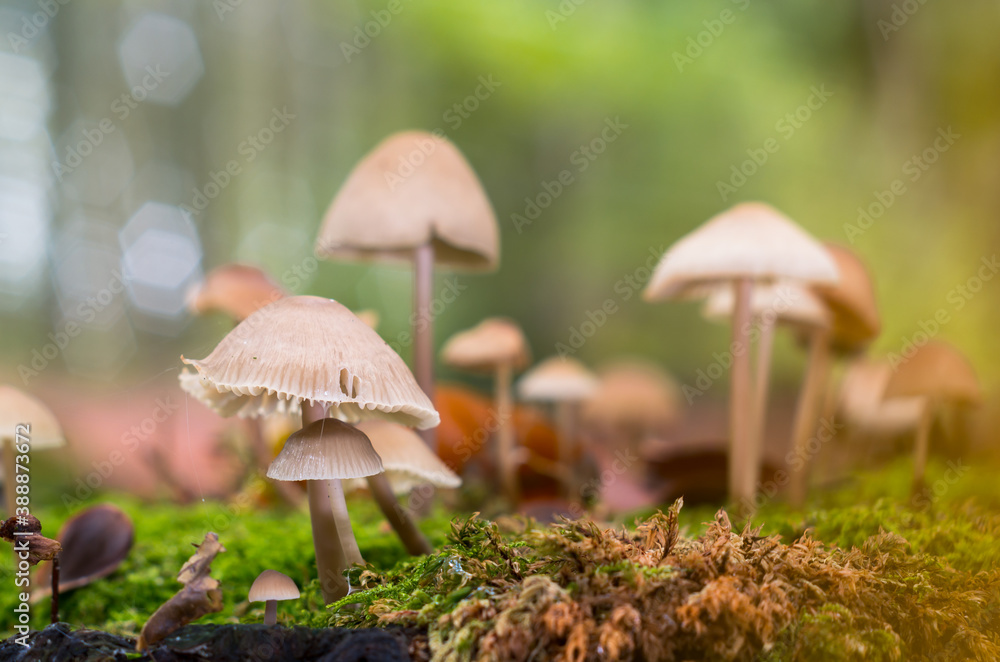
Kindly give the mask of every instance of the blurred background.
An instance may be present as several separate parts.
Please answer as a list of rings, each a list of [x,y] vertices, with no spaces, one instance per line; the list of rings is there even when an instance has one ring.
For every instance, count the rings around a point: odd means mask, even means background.
[[[693,3],[582,0],[481,2],[389,0],[335,3],[299,0],[2,1],[0,12],[0,360],[4,381],[41,395],[64,417],[84,421],[102,407],[95,437],[119,438],[166,406],[155,401],[180,370],[179,355],[202,358],[232,325],[220,316],[194,320],[185,309],[185,294],[210,268],[235,260],[260,265],[291,291],[334,297],[353,309],[374,309],[382,315],[379,331],[390,343],[409,328],[411,281],[405,268],[312,261],[313,241],[324,211],[354,164],[387,134],[404,129],[438,130],[459,146],[479,175],[495,208],[502,237],[501,269],[492,274],[455,276],[467,289],[437,317],[437,343],[489,315],[506,314],[521,323],[537,358],[554,354],[560,342],[592,366],[623,355],[644,355],[670,371],[679,384],[690,384],[730,340],[727,326],[703,321],[696,304],[646,304],[639,297],[654,257],[711,216],[741,200],[767,200],[819,238],[847,245],[868,260],[885,324],[873,354],[899,353],[941,308],[950,318],[933,333],[970,356],[988,395],[975,429],[995,429],[999,362],[1000,280],[990,268],[1000,242],[1000,47],[996,39],[1000,8],[995,2],[924,3],[920,0],[727,0]],[[775,390],[795,397],[806,357],[792,339],[779,334],[775,351]],[[181,402],[175,438],[219,419]],[[610,299],[617,310],[576,348],[570,338]],[[705,402],[725,402],[725,378],[707,392]],[[444,380],[468,379],[439,365]]]

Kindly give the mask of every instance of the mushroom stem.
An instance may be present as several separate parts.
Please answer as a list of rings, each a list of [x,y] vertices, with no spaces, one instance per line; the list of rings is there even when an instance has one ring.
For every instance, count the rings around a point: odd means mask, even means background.
[[[923,487],[925,474],[929,451],[930,436],[934,418],[934,401],[928,397],[924,402],[916,430],[914,453],[914,469],[912,487],[912,493],[917,494]]]
[[[746,486],[742,478],[743,466],[752,435],[751,407],[750,339],[752,280],[746,277],[737,279],[734,283],[735,304],[733,318],[733,334],[730,405],[730,443],[728,469],[729,497],[742,508],[748,508],[753,500],[752,485]]]
[[[349,583],[344,576],[344,572],[351,563],[344,542],[347,538],[356,545],[349,521],[345,531],[339,526],[336,514],[339,510],[346,514],[346,504],[338,481],[310,480],[307,484],[308,501],[318,573],[325,602],[329,604],[347,595],[350,589]],[[309,405],[303,402],[302,407],[302,419],[304,427],[325,417],[325,409],[321,404]]]
[[[13,516],[15,512],[16,504],[15,449],[12,437],[6,436],[3,440],[2,457],[3,461],[4,485],[4,505],[9,516]]]
[[[277,600],[265,600],[265,612],[263,624],[268,626],[276,625],[277,621]]]
[[[337,525],[340,540],[348,566],[356,564],[363,564],[364,560],[361,554],[353,532],[341,480],[329,480],[328,484],[332,513]]]
[[[574,429],[575,425],[575,402],[565,400],[555,403],[555,413],[557,436],[557,464],[565,469],[564,488],[569,499],[574,501],[576,487],[574,479],[576,473],[572,466],[573,451],[575,447]]]
[[[752,425],[753,435],[745,458],[743,479],[750,490],[756,491],[760,478],[763,454],[771,362],[774,337],[776,316],[766,314],[760,318],[759,324],[760,334],[757,347],[755,379],[753,395],[753,410]],[[748,506],[756,510],[752,501]]]
[[[432,402],[434,395],[434,368],[433,315],[431,308],[431,303],[433,284],[435,251],[433,243],[429,242],[414,249],[414,314],[412,328],[414,346],[413,351],[414,374],[418,384]],[[420,432],[422,437],[431,449],[436,451],[436,436],[434,427]]]
[[[794,507],[800,507],[805,503],[811,454],[808,448],[810,438],[817,428],[817,415],[819,403],[828,374],[830,361],[828,332],[824,329],[815,329],[810,336],[809,354],[806,373],[797,404],[793,428],[792,450],[794,459],[791,469],[791,481],[789,489],[789,500]]]
[[[509,362],[502,362],[497,367],[495,381],[495,403],[497,419],[497,432],[499,461],[503,491],[513,506],[517,504],[519,499],[519,490],[517,478],[518,466],[517,458],[515,454],[515,432],[512,419],[512,402],[511,395],[512,367]]]
[[[52,558],[51,575],[51,593],[50,616],[50,623],[55,624],[59,622],[59,588],[60,574],[59,555],[58,553]]]
[[[433,550],[427,539],[416,526],[396,497],[384,472],[367,477],[368,484],[373,496],[384,515],[399,537],[410,555],[417,556],[430,554]]]

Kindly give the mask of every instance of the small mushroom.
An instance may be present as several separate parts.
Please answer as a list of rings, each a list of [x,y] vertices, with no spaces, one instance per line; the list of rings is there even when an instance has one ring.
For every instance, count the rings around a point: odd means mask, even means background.
[[[268,274],[258,267],[241,264],[227,264],[216,268],[209,272],[203,282],[192,289],[188,295],[188,307],[195,315],[204,315],[214,312],[223,312],[238,323],[257,310],[270,304],[288,295],[287,291],[274,281]]]
[[[461,271],[494,271],[499,262],[499,231],[494,212],[479,180],[461,152],[449,140],[421,131],[407,131],[391,135],[380,143],[355,166],[326,212],[316,243],[316,256],[328,259],[405,261],[413,263],[414,309],[412,317],[414,371],[418,384],[433,400],[434,370],[432,293],[434,265]],[[400,164],[419,156],[420,163],[401,173]],[[424,437],[434,449],[434,435],[428,429]]]
[[[614,360],[599,368],[599,388],[584,404],[582,411],[583,423],[591,434],[605,443],[623,443],[631,450],[636,450],[643,439],[651,435],[656,436],[665,434],[679,417],[678,386],[672,376],[660,366],[649,361],[636,358]]]
[[[726,282],[734,288],[733,332],[730,407],[730,452],[729,473],[730,497],[744,508],[752,509],[755,486],[746,482],[743,470],[747,452],[752,446],[753,424],[750,354],[751,300],[754,285],[782,280],[834,283],[838,278],[836,265],[823,246],[787,217],[769,205],[757,202],[739,204],[719,214],[671,246],[664,254],[643,294],[647,301],[699,298],[707,294],[706,289]]]
[[[522,400],[554,403],[557,434],[557,461],[564,468],[570,469],[576,452],[575,444],[580,403],[592,396],[600,386],[599,380],[583,363],[573,358],[555,356],[543,361],[522,376],[518,384],[518,393]],[[576,496],[576,487],[574,479],[578,472],[570,470],[566,474],[565,490],[571,499]]]
[[[61,426],[52,411],[36,398],[12,386],[0,384],[0,442],[2,446],[3,475],[5,507],[9,515],[15,513],[16,499],[17,456],[31,454],[38,451],[61,447],[66,444]]]
[[[294,581],[286,575],[275,570],[267,569],[260,573],[251,586],[248,597],[250,602],[265,602],[265,614],[263,624],[268,626],[277,624],[277,601],[298,599],[301,593]]]
[[[492,372],[495,377],[494,391],[497,421],[498,452],[502,486],[505,494],[512,504],[516,504],[519,497],[519,489],[517,480],[518,460],[515,447],[515,431],[512,420],[513,412],[511,392],[513,372],[522,369],[530,362],[530,351],[522,331],[512,320],[501,318],[488,318],[472,328],[455,334],[446,343],[441,352],[442,359],[447,365],[475,372]]]
[[[370,420],[358,424],[357,429],[366,435],[382,461],[384,472],[368,476],[366,480],[368,487],[383,513],[398,535],[409,553],[414,556],[432,553],[432,547],[397,500],[397,495],[407,495],[417,486],[428,484],[441,488],[458,488],[462,480],[430,450],[417,433],[408,427],[382,420]],[[345,481],[345,491],[361,488],[361,480]]]

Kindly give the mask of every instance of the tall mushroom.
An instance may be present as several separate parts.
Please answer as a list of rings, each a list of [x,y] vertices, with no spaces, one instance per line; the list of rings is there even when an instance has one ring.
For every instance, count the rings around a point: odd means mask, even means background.
[[[800,507],[805,501],[811,457],[807,450],[809,439],[816,431],[825,390],[828,386],[832,361],[835,355],[849,355],[861,352],[878,336],[881,326],[872,280],[862,260],[850,250],[836,244],[826,243],[825,248],[836,264],[839,278],[836,283],[815,283],[811,288],[831,312],[831,327],[815,327],[803,335],[809,352],[806,374],[799,395],[793,426],[792,451],[800,460],[792,466],[789,499],[794,506]]]
[[[785,280],[808,282],[835,282],[837,278],[836,266],[824,248],[791,220],[770,206],[759,202],[739,204],[716,216],[672,245],[664,254],[643,294],[648,302],[704,296],[707,287],[728,283],[734,288],[733,342],[729,349],[732,355],[730,409],[730,446],[729,479],[730,497],[742,504],[752,503],[754,486],[745,484],[741,470],[745,454],[752,442],[752,404],[750,359],[751,299],[754,284]]]
[[[2,451],[5,507],[9,515],[14,515],[17,504],[17,455],[25,455],[20,449],[15,452],[17,446],[27,446],[30,452],[57,448],[65,445],[64,435],[61,427],[53,412],[38,399],[12,386],[0,384],[0,439]],[[23,463],[24,469],[28,469],[28,465]],[[29,476],[26,472],[21,476]]]
[[[752,317],[759,330],[756,371],[753,396],[752,441],[745,456],[742,481],[756,488],[760,479],[764,455],[764,439],[772,347],[775,327],[779,323],[807,335],[817,332],[822,332],[830,327],[830,314],[822,302],[807,288],[795,283],[789,282],[765,285],[755,288],[751,300]],[[704,316],[711,319],[731,319],[735,302],[731,288],[720,288],[707,298],[703,311]],[[749,510],[753,511],[753,504],[747,504]]]
[[[501,471],[501,483],[505,494],[512,504],[516,504],[520,495],[517,478],[518,467],[511,392],[513,374],[527,366],[530,361],[530,350],[521,329],[512,320],[501,318],[487,318],[471,329],[457,333],[448,340],[442,349],[442,359],[446,364],[469,371],[493,373],[495,378],[494,393],[497,419],[498,461]]]
[[[411,428],[383,420],[370,420],[358,424],[358,430],[367,435],[382,461],[384,472],[366,476],[367,486],[381,510],[411,555],[431,554],[432,548],[426,538],[416,526],[404,507],[397,500],[398,495],[407,495],[422,485],[453,489],[461,485],[461,478],[434,454]],[[359,489],[361,485],[360,479],[345,483],[345,490]],[[419,502],[414,510],[419,510]]]
[[[571,499],[575,492],[574,478],[577,472],[571,470],[572,459],[576,453],[575,442],[578,431],[577,422],[580,404],[592,396],[600,386],[598,378],[581,362],[570,357],[556,357],[545,359],[522,376],[518,383],[518,394],[522,400],[550,403],[554,404],[557,435],[557,459],[560,466],[567,471],[565,488]]]
[[[225,337],[207,358],[200,360],[181,359],[194,367],[197,373],[181,372],[181,388],[225,416],[255,417],[278,411],[295,413],[301,410],[304,427],[329,415],[352,423],[371,418],[384,418],[420,428],[434,427],[440,419],[427,396],[422,392],[402,359],[369,327],[336,301],[310,296],[295,296],[282,299],[252,314]],[[333,585],[342,580],[342,566],[330,551],[330,541],[343,540],[353,544],[354,538],[345,517],[346,507],[339,481],[308,481],[308,496],[318,568],[326,601],[336,600],[346,587]],[[353,549],[342,550],[348,562],[361,559],[354,542]]]
[[[495,215],[479,180],[459,150],[449,140],[421,131],[407,131],[388,136],[355,166],[326,212],[316,243],[316,253],[320,258],[400,261],[413,262],[414,286],[414,309],[411,321],[414,348],[413,363],[417,381],[428,396],[433,399],[434,367],[433,320],[438,313],[432,309],[433,272],[435,265],[461,271],[491,271],[496,269],[499,259],[499,233]],[[428,433],[425,438],[434,449],[433,435]]]
[[[946,403],[961,407],[981,403],[982,394],[974,369],[958,350],[943,341],[931,340],[916,349],[912,355],[894,366],[895,370],[886,387],[884,396],[887,401],[902,398],[922,397],[924,401],[923,408],[916,432],[914,451],[914,466],[913,489],[915,493],[923,487],[924,477],[929,451],[931,430],[935,417]]]

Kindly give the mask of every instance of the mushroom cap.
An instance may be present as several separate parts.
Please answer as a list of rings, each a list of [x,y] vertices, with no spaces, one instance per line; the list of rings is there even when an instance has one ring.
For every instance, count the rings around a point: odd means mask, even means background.
[[[65,446],[65,439],[61,426],[52,411],[38,399],[10,385],[0,384],[0,439],[6,438],[15,439],[17,425],[29,424],[30,447],[35,450],[41,450]]]
[[[655,364],[639,360],[632,359],[612,363],[600,370],[600,387],[585,403],[582,412],[583,420],[589,424],[613,429],[620,428],[636,428],[649,431],[667,426],[676,419],[679,411],[677,385],[667,372]]]
[[[197,378],[182,372],[180,380],[183,389],[224,416],[236,414],[245,417],[265,415],[275,411],[296,413],[302,400],[329,406],[330,416],[353,422],[371,418],[384,418],[424,429],[440,423],[438,414],[401,358],[369,327],[338,302],[314,296],[293,296],[281,299],[253,313],[226,335],[207,358],[200,360],[181,359],[197,370]]]
[[[887,359],[862,358],[853,360],[849,363],[841,382],[838,407],[849,423],[872,433],[887,434],[898,434],[916,428],[924,408],[926,397],[897,397],[885,399],[886,387],[894,372]]]
[[[416,486],[426,483],[430,483],[437,487],[453,489],[461,485],[461,478],[433,453],[420,436],[408,427],[386,421],[372,420],[358,424],[358,429],[367,435],[373,447],[381,458],[384,469],[391,486],[397,495],[408,493]],[[344,489],[358,489],[364,486],[363,481],[345,481]]]
[[[380,143],[355,166],[327,211],[317,238],[316,253],[321,258],[410,261],[416,247],[434,243],[436,264],[469,271],[494,270],[499,262],[499,232],[494,212],[479,180],[461,153],[448,139],[420,131],[407,131],[391,135]]]
[[[832,313],[831,339],[834,346],[843,351],[855,351],[865,347],[878,336],[881,330],[881,322],[871,276],[863,261],[852,251],[837,244],[827,242],[823,244],[836,263],[840,279],[835,283],[817,283],[812,286],[813,291],[820,297]]]
[[[942,341],[932,340],[917,348],[912,356],[895,367],[894,371],[886,386],[885,399],[901,397],[926,396],[933,399],[972,404],[981,402],[982,395],[977,377],[970,363],[956,348]]]
[[[377,330],[380,322],[380,316],[378,311],[371,309],[355,310],[354,313],[361,321],[374,330]]]
[[[269,478],[285,481],[346,479],[361,478],[382,472],[384,468],[381,460],[366,435],[353,426],[338,420],[329,418],[316,421],[289,436],[280,452],[271,463],[266,474]]]
[[[698,296],[704,286],[745,277],[764,282],[785,279],[809,282],[836,282],[837,276],[836,265],[823,246],[787,217],[772,207],[759,201],[739,204],[715,216],[698,228],[680,239],[665,252],[643,294],[644,300],[655,301]]]
[[[260,573],[251,586],[248,596],[249,602],[264,602],[272,600],[284,600],[297,599],[301,596],[298,587],[290,577],[278,571],[267,569]]]
[[[253,266],[241,264],[227,264],[216,268],[209,272],[202,283],[191,290],[188,295],[188,306],[192,313],[201,315],[217,311],[225,313],[235,320],[242,320],[260,308],[288,295],[287,291],[262,270]]]
[[[552,356],[536,365],[519,380],[517,387],[519,396],[526,401],[579,401],[587,399],[599,389],[600,382],[596,375],[580,361],[571,357]]]
[[[510,363],[515,370],[523,369],[530,361],[530,350],[522,331],[516,323],[509,319],[493,317],[485,319],[476,326],[455,334],[446,342],[441,351],[442,360],[448,365],[472,371],[489,372],[504,363]]]
[[[829,328],[831,316],[821,300],[807,288],[793,281],[761,285],[753,288],[751,298],[751,310],[754,317],[761,317],[765,315],[774,315],[777,322],[801,327],[822,328]],[[716,287],[706,300],[702,312],[706,318],[718,320],[729,320],[732,316],[735,303],[735,293],[729,284]]]

